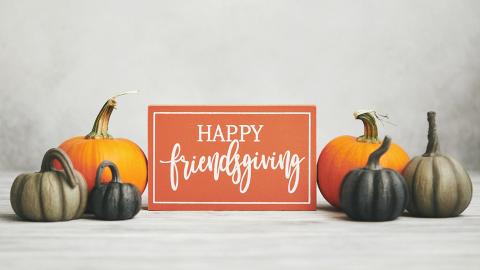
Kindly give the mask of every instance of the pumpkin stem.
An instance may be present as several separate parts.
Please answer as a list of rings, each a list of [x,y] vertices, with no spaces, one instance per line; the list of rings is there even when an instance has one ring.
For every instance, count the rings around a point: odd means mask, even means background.
[[[373,111],[358,111],[354,113],[355,120],[356,119],[358,119],[362,121],[364,125],[364,134],[358,137],[357,136],[357,141],[361,142],[372,143],[378,143],[380,142],[378,138],[378,129],[376,123],[375,116]]]
[[[85,136],[85,139],[111,139],[113,138],[108,132],[109,119],[113,111],[116,107],[117,101],[116,103],[116,98],[127,94],[131,94],[138,93],[138,91],[127,91],[112,97],[106,101],[102,108],[98,114],[95,121],[91,132]]]
[[[427,113],[427,117],[429,125],[428,136],[428,144],[426,150],[426,151],[423,156],[427,157],[435,155],[439,153],[440,149],[439,145],[437,132],[436,127],[436,112],[432,111],[431,111]]]
[[[110,170],[112,175],[112,179],[111,182],[119,183],[119,172],[118,168],[115,163],[112,162],[108,160],[103,160],[105,161],[102,161],[97,170],[95,184],[96,188],[98,186],[100,186],[101,177],[103,173],[104,169],[108,167]]]
[[[62,150],[58,148],[52,148],[46,152],[43,158],[41,166],[41,172],[51,171],[55,171],[53,164],[53,160],[58,160],[60,163],[66,175],[66,181],[73,189],[77,184],[73,170],[73,166],[71,162],[66,153]]]
[[[391,144],[391,137],[386,135],[380,147],[371,154],[370,155],[368,159],[367,165],[366,167],[371,170],[379,170],[383,168],[380,165],[380,159],[388,150]]]

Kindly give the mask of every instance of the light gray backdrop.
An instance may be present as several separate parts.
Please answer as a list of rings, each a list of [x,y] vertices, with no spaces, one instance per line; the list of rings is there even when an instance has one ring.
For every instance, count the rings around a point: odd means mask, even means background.
[[[382,134],[388,133],[411,154],[423,153],[426,143],[426,111],[437,110],[442,148],[472,169],[480,169],[480,1],[406,0],[399,1],[239,0],[143,1],[0,1],[0,166],[2,170],[38,169],[43,152],[72,136],[87,134],[99,109],[108,97],[125,90],[140,89],[141,95],[122,97],[111,121],[111,132],[114,136],[131,138],[146,150],[148,104],[316,104],[318,116],[318,142],[319,150],[333,137],[344,134],[361,135],[362,123],[353,120],[352,111],[362,108],[373,108],[390,116],[397,126],[381,127]]]

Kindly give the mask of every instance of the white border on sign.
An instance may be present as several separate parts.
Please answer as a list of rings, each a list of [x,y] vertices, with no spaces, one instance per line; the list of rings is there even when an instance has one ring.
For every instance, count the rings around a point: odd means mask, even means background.
[[[153,112],[153,137],[152,139],[153,143],[152,152],[153,158],[152,165],[153,169],[152,174],[152,178],[156,178],[155,177],[155,168],[156,164],[155,159],[155,134],[156,130],[155,123],[156,123],[155,119],[156,115],[165,114],[191,114],[195,115],[199,114],[201,115],[218,114],[222,115],[235,114],[258,114],[293,115],[308,115],[308,124],[309,128],[308,135],[309,138],[308,151],[308,201],[296,202],[228,202],[214,202],[208,201],[200,202],[196,202],[188,201],[190,202],[170,201],[157,201],[155,194],[155,181],[152,179],[152,185],[153,203],[156,204],[240,204],[238,205],[245,204],[289,204],[310,204],[311,202],[311,135],[311,112]]]

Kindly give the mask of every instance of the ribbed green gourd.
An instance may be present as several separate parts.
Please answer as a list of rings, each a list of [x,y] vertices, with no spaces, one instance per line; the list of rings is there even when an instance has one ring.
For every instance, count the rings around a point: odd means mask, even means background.
[[[391,138],[387,135],[378,149],[371,154],[365,167],[350,171],[345,177],[342,184],[340,195],[340,199],[341,207],[351,219],[363,221],[386,221],[395,219],[403,213],[408,201],[408,195],[406,185],[402,175],[391,169],[381,167],[379,160],[389,149],[391,142]]]
[[[96,183],[89,196],[89,208],[97,218],[105,220],[120,220],[131,219],[140,211],[141,205],[141,195],[135,185],[128,183],[121,183],[118,167],[113,162],[105,160],[98,166],[96,177]],[[109,168],[111,172],[112,176],[111,182],[104,184],[100,183],[101,176],[105,168]]]
[[[47,151],[43,159],[40,172],[32,173],[27,173],[17,176],[11,188],[10,197],[11,206],[16,214],[23,219],[34,221],[64,221],[79,218],[84,212],[86,208],[88,196],[87,185],[83,177],[78,171],[74,170],[71,162],[66,154],[60,149],[54,148]],[[63,171],[55,170],[52,165],[53,160],[58,160],[62,166]]]
[[[418,156],[412,159],[404,170],[403,174],[407,182],[410,199],[407,209],[412,215],[422,217],[452,217],[460,215],[468,206],[472,197],[472,183],[467,172],[458,161],[446,155],[441,154],[438,139],[435,120],[436,116],[436,112],[428,112],[427,116],[429,124],[428,139],[428,143],[426,151],[422,156]]]

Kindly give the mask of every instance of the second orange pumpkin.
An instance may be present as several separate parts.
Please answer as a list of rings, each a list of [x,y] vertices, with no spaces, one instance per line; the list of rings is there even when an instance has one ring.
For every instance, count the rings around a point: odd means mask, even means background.
[[[339,198],[341,185],[344,177],[351,170],[363,167],[366,163],[370,154],[378,148],[381,142],[378,138],[378,130],[373,112],[354,113],[355,118],[363,121],[364,127],[364,135],[357,137],[345,135],[337,137],[328,143],[322,151],[319,158],[317,166],[317,181],[321,192],[324,198],[334,207],[340,208],[340,200]],[[386,154],[382,156],[380,163],[383,167],[393,169],[401,173],[409,160],[408,154],[402,148],[393,142],[391,146]]]

